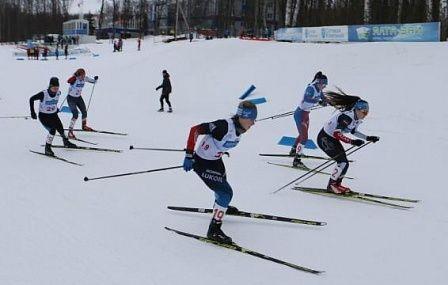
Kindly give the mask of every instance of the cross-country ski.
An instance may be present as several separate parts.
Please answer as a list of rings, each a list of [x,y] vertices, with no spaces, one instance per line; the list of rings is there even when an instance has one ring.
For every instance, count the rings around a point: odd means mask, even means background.
[[[297,170],[306,171],[312,171],[310,172],[326,175],[331,175],[331,173],[323,171],[313,170],[305,165],[303,163],[295,166],[282,163],[268,162],[267,162],[268,164],[283,167]],[[347,176],[344,178],[349,179],[355,179],[352,177]]]
[[[318,226],[322,226],[326,225],[326,222],[323,222],[308,220],[293,218],[278,216],[266,214],[255,213],[238,210],[239,211],[231,212],[227,211],[226,215],[227,214],[233,216],[237,216],[250,218],[267,220],[285,222],[291,223],[311,225]],[[209,208],[201,208],[187,207],[171,206],[166,207],[171,210],[178,211],[198,213],[213,213],[213,209]]]
[[[35,150],[30,150],[30,152],[41,155],[45,156],[49,158],[55,159],[66,163],[79,166],[83,166],[83,164],[82,164],[68,160],[64,158],[54,155],[49,155],[42,152],[34,151]]]
[[[369,202],[369,203],[382,205],[389,206],[402,209],[410,209],[414,206],[409,206],[397,204],[379,200],[379,199],[404,202],[417,203],[418,200],[409,199],[384,196],[358,192],[352,191],[346,193],[340,194],[336,194],[331,192],[326,189],[316,188],[309,188],[296,186],[292,189],[302,191],[308,193],[327,196],[336,198]]]
[[[54,145],[51,147],[56,148],[62,148],[70,150],[84,150],[91,151],[108,152],[112,152],[121,153],[122,151],[123,150],[104,148],[93,147],[81,146],[71,147],[67,147],[63,145]]]
[[[167,227],[165,227],[166,230],[171,231],[178,234],[182,236],[189,237],[198,240],[202,242],[213,244],[220,247],[240,252],[246,254],[250,255],[266,260],[282,265],[298,270],[314,274],[320,274],[325,272],[313,269],[298,265],[278,259],[252,250],[247,248],[242,247],[235,243],[225,243],[214,240],[208,238],[193,234],[177,230]]]
[[[79,129],[72,129],[73,132],[79,132],[92,133],[107,134],[112,135],[125,136],[129,135],[126,133],[117,132],[111,131],[99,130],[93,129],[89,130]],[[71,130],[69,129],[64,129],[67,130]]]
[[[98,143],[96,143],[88,141],[78,138],[74,137],[76,138],[71,138],[71,140],[81,142],[92,145],[98,145]],[[59,136],[58,134],[57,136]]]

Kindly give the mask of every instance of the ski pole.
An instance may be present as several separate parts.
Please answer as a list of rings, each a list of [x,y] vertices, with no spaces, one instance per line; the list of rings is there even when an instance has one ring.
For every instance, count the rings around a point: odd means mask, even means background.
[[[283,114],[281,115],[273,116],[272,120],[273,119],[276,119],[289,116],[294,114],[294,112],[290,112],[290,113]]]
[[[88,111],[90,106],[91,100],[93,96],[94,91],[96,84],[96,80],[95,83],[93,85],[89,100],[87,110]]]
[[[274,194],[280,191],[290,185],[308,175],[308,174],[313,172],[317,170],[321,167],[327,164],[332,162],[335,159],[339,157],[342,153],[339,154],[329,160],[324,162],[313,169],[310,170],[306,173],[295,179],[287,184],[272,192],[272,194]],[[354,148],[355,148],[355,146],[351,146],[347,151],[349,151]]]
[[[311,174],[311,175],[305,178],[301,181],[297,182],[296,185],[300,184],[309,179],[318,173],[319,172],[315,172],[311,173],[309,170],[306,174]],[[352,151],[347,153],[347,156],[355,152],[364,147],[370,143],[372,142],[368,142],[364,144],[356,149]],[[319,171],[321,171],[327,168],[336,163],[336,161],[332,161],[330,164],[318,170]]]
[[[154,169],[144,171],[132,172],[119,174],[92,178],[84,177],[84,181],[87,182],[87,181],[103,179],[110,178],[125,176],[132,175],[147,173],[163,171],[173,169],[181,168],[184,166],[172,166],[174,167],[170,167]]]
[[[64,99],[60,105],[58,109],[61,110],[63,106],[63,105],[67,99],[68,95],[64,98]]]
[[[271,116],[263,118],[256,120],[256,122],[257,122],[269,119],[276,119],[288,116],[293,115],[295,111],[289,111],[291,112],[287,112]],[[326,106],[318,106],[311,108],[311,110],[316,110],[324,107]]]
[[[130,145],[129,149],[132,150],[141,150],[158,151],[165,151],[180,152],[184,152],[187,150],[185,149],[176,149],[158,148],[151,148],[139,147],[135,147],[132,145]],[[229,157],[230,157],[230,153],[228,152],[223,152],[223,154],[228,156]]]
[[[287,112],[271,116],[263,118],[256,120],[256,122],[257,122],[269,119],[274,119],[286,116],[292,115],[295,112],[293,111],[289,111],[291,112]]]
[[[142,150],[159,151],[169,151],[180,152],[184,152],[187,150],[185,149],[176,149],[160,148],[153,148],[139,147],[135,147],[132,145],[130,145],[129,149],[131,150],[135,149],[136,150]]]
[[[22,118],[27,120],[28,119],[32,117],[28,116],[0,116],[0,119],[9,119]]]

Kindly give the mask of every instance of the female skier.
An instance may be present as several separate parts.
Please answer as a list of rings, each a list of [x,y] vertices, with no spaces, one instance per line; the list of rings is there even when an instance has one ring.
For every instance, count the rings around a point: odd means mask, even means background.
[[[187,142],[186,153],[183,165],[184,171],[190,171],[192,168],[196,173],[211,190],[215,192],[214,213],[208,229],[207,237],[216,241],[227,243],[232,243],[232,239],[221,230],[222,223],[225,213],[238,212],[237,208],[229,205],[233,195],[233,191],[227,180],[225,167],[221,157],[230,149],[234,147],[239,143],[241,135],[250,129],[254,125],[257,114],[257,110],[256,105],[249,101],[242,101],[239,105],[236,113],[231,119],[223,119],[207,123],[202,123],[191,128]],[[199,135],[205,135],[195,150],[196,140]]]
[[[52,142],[57,130],[61,136],[63,140],[64,146],[70,148],[76,148],[76,145],[70,142],[65,135],[63,126],[61,121],[58,116],[58,110],[57,106],[59,98],[61,93],[59,90],[59,81],[57,77],[52,77],[49,83],[49,87],[45,90],[44,90],[33,96],[29,99],[30,109],[32,119],[37,119],[39,116],[39,120],[42,124],[49,132],[46,140],[45,149],[45,154],[49,156],[54,156],[54,153],[51,148]],[[34,101],[40,100],[39,111],[38,117],[36,114],[34,108]]]
[[[73,131],[76,121],[78,117],[78,107],[82,114],[82,129],[86,131],[93,131],[87,124],[87,111],[85,103],[81,95],[81,93],[86,81],[94,84],[98,81],[98,76],[95,76],[93,79],[87,76],[85,71],[83,68],[79,68],[67,81],[70,85],[67,97],[67,102],[69,106],[72,113],[72,118],[69,126],[68,137],[74,139],[75,137]]]
[[[376,143],[380,138],[376,136],[367,136],[359,131],[358,128],[362,121],[368,114],[369,110],[369,106],[368,102],[356,96],[346,95],[343,91],[339,90],[339,92],[326,92],[325,97],[327,103],[332,106],[338,109],[338,110],[323,127],[319,133],[317,138],[317,142],[320,148],[330,157],[334,159],[337,163],[328,182],[327,190],[337,194],[344,194],[350,192],[350,188],[340,185],[348,169],[349,165],[346,154],[341,142],[353,145],[358,147],[364,144],[364,140]],[[358,138],[356,139],[347,137],[344,133],[349,133]]]
[[[313,81],[307,86],[302,100],[297,108],[294,113],[294,118],[299,134],[296,139],[290,151],[290,156],[294,155],[293,166],[297,167],[302,164],[300,156],[303,154],[304,145],[308,139],[309,119],[309,114],[312,108],[319,104],[326,105],[323,90],[327,86],[328,82],[327,76],[323,74],[320,71],[315,74]]]

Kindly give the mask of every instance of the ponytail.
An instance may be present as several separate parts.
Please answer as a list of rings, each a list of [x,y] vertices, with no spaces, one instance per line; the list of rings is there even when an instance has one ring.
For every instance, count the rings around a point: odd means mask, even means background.
[[[320,79],[322,77],[323,73],[320,71],[318,71],[315,75],[312,81],[313,83],[316,79]]]
[[[357,101],[360,100],[360,97],[352,95],[347,94],[339,88],[337,86],[338,91],[330,91],[324,92],[325,101],[330,105],[341,111],[347,111],[352,109]]]

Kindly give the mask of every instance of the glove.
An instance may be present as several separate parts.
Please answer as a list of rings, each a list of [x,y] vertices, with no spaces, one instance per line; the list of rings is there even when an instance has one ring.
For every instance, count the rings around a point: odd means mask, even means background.
[[[187,172],[193,169],[194,159],[192,154],[187,153],[185,156],[183,164],[183,169]]]
[[[368,136],[367,135],[366,140],[374,143],[378,141],[379,141],[380,138],[377,136]]]
[[[356,140],[352,140],[351,143],[352,145],[360,147],[358,146],[360,146],[364,144],[364,141],[360,139],[354,139]]]
[[[34,110],[33,112],[32,110],[31,114],[31,118],[35,120],[37,119],[37,116]]]
[[[98,76],[94,76],[94,80],[97,81],[98,80]]]

